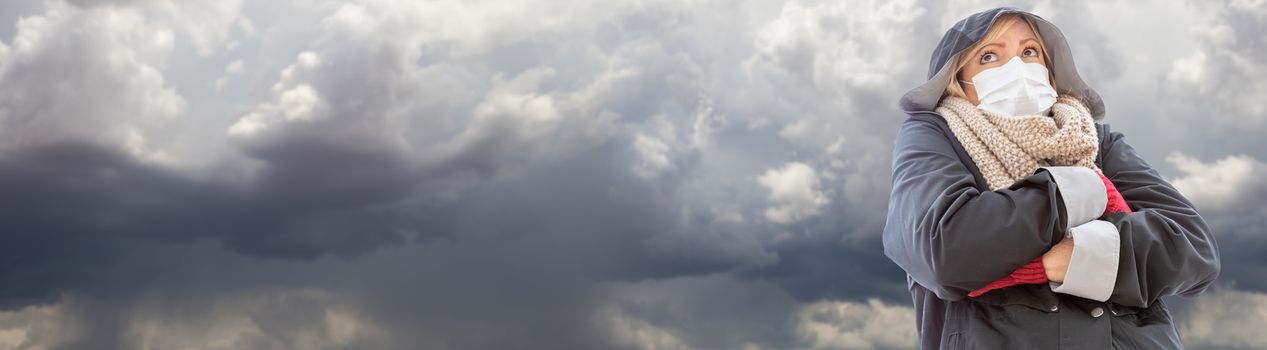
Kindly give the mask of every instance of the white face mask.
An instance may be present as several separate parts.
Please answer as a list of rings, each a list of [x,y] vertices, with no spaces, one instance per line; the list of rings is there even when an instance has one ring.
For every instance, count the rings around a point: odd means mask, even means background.
[[[984,70],[975,75],[970,83],[976,88],[980,109],[1006,116],[1031,115],[1047,115],[1056,100],[1057,92],[1050,86],[1048,71],[1044,65],[1039,63],[1025,63],[1017,55],[1001,66]]]

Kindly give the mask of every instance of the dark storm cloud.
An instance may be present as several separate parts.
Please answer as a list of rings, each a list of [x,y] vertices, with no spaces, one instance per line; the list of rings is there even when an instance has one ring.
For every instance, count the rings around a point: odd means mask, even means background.
[[[1261,254],[1267,247],[1267,221],[1263,220],[1267,212],[1267,183],[1254,178],[1267,170],[1267,164],[1246,155],[1239,154],[1208,162],[1198,160],[1179,152],[1168,157],[1167,161],[1180,169],[1184,173],[1172,180],[1176,187],[1185,193],[1198,209],[1216,236],[1223,262],[1219,282],[1239,289],[1260,292],[1267,291],[1267,273],[1267,261]]]
[[[1267,39],[1262,35],[1267,29],[1267,7],[1261,3],[1229,1],[1207,20],[1195,24],[1190,28],[1199,43],[1190,53],[1174,61],[1165,79],[1166,93],[1175,103],[1167,104],[1204,123],[1190,125],[1180,134],[1197,133],[1199,137],[1184,137],[1192,150],[1191,154],[1208,158],[1217,158],[1233,153],[1243,153],[1260,160],[1267,159],[1267,149],[1262,148],[1260,140],[1267,132],[1267,108],[1257,101],[1267,94],[1267,67],[1249,58],[1267,54]],[[1180,101],[1200,101],[1200,103],[1177,103]]]
[[[424,235],[421,229],[435,220],[432,238],[444,232],[443,222],[429,217],[408,216],[392,204],[396,194],[380,188],[393,186],[393,182],[372,177],[366,180],[374,185],[357,184],[350,172],[367,167],[382,167],[371,157],[349,157],[323,151],[323,174],[343,175],[339,180],[359,188],[355,195],[339,192],[348,190],[322,182],[331,178],[319,175],[278,178],[286,173],[266,176],[254,186],[268,186],[267,190],[192,181],[178,174],[138,163],[125,154],[85,144],[56,144],[4,155],[0,161],[0,196],[6,199],[0,205],[5,214],[0,220],[0,231],[5,232],[3,276],[5,308],[12,309],[32,303],[47,303],[61,293],[93,280],[116,278],[97,274],[99,269],[107,269],[130,252],[127,242],[142,240],[184,244],[209,237],[236,251],[254,255],[293,258],[309,258],[325,254],[351,256],[389,244],[404,242],[408,234]],[[106,270],[112,273],[139,274],[146,272]]]
[[[782,259],[776,264],[747,272],[742,276],[769,281],[778,285],[799,301],[833,300],[859,300],[867,298],[881,298],[890,303],[906,303],[909,298],[904,272],[897,266],[888,261],[881,250],[875,248],[881,243],[877,236],[855,242],[802,242],[787,246],[779,246],[775,250]]]
[[[410,251],[412,259],[394,260],[390,267],[336,272],[331,277],[303,270],[330,267],[314,263],[279,273],[246,268],[209,272],[218,282],[270,285],[278,288],[312,286],[327,289],[350,289],[351,298],[401,342],[428,347],[503,347],[528,341],[552,348],[591,348],[603,329],[591,329],[588,303],[595,281],[662,277],[724,270],[752,259],[767,260],[758,244],[694,238],[698,228],[683,225],[674,213],[679,208],[671,191],[649,185],[629,171],[637,156],[626,149],[631,140],[623,137],[565,158],[527,164],[514,160],[541,143],[519,136],[521,117],[492,104],[474,129],[466,129],[437,158],[405,159],[419,154],[402,151],[357,129],[361,117],[381,117],[383,109],[338,109],[350,99],[372,106],[388,104],[377,89],[398,87],[389,79],[370,74],[349,74],[312,82],[332,108],[326,121],[299,125],[257,138],[237,140],[252,169],[249,180],[199,179],[146,162],[106,145],[51,142],[7,152],[4,190],[13,215],[3,228],[17,244],[6,247],[31,254],[6,266],[5,281],[24,288],[5,295],[15,309],[35,301],[50,302],[63,294],[95,296],[108,289],[98,279],[119,280],[114,289],[144,292],[155,286],[194,283],[176,276],[199,265],[163,260],[133,243],[157,240],[176,252],[200,253],[187,243],[204,237],[241,253],[270,258],[318,258],[325,255],[351,257],[416,238],[451,235],[451,240],[415,240],[440,251]],[[76,314],[82,331],[69,347],[90,344],[126,346],[137,340],[124,337],[130,305],[146,303],[147,293],[118,292],[68,305],[65,310]],[[522,80],[507,76],[505,97],[529,96],[537,83],[531,73]],[[670,237],[660,248],[643,248],[644,240],[661,233],[682,235],[697,243],[682,252]],[[649,88],[613,98],[656,101],[662,90]],[[446,197],[447,183],[462,184],[469,181],[485,183]],[[650,72],[644,80],[627,82],[637,86],[655,86],[659,72]],[[197,303],[178,292],[168,297],[173,304]],[[148,261],[161,263],[163,272],[140,268]],[[322,54],[323,62],[357,61]],[[215,264],[236,258],[221,257],[200,263]],[[489,329],[510,333],[489,338]],[[236,288],[214,284],[224,294]],[[263,332],[284,332],[285,324]]]
[[[22,224],[34,225],[31,240],[10,247],[27,258],[6,266],[5,275],[19,285],[45,288],[6,297],[37,296],[46,302],[63,291],[86,296],[68,306],[84,344],[114,344],[125,349],[138,340],[124,337],[121,322],[128,320],[132,306],[156,302],[181,304],[238,293],[267,295],[268,291],[313,288],[332,291],[336,299],[351,303],[389,333],[394,347],[503,347],[526,342],[556,348],[602,348],[604,329],[593,326],[590,313],[600,305],[600,281],[663,278],[725,269],[733,263],[685,256],[651,255],[641,248],[643,239],[674,221],[667,198],[631,175],[609,149],[589,153],[560,164],[533,166],[466,195],[450,209],[433,209],[429,214],[449,213],[453,229],[465,234],[461,237],[423,242],[409,248],[380,250],[350,261],[322,259],[310,262],[256,261],[216,251],[205,244],[149,243],[148,239],[176,239],[182,228],[214,223],[171,214],[196,210],[165,202],[150,206],[107,201],[101,208],[67,208],[60,215],[131,218],[144,221],[118,223],[112,230],[94,222],[62,222],[60,227],[43,222],[6,223],[6,230]],[[44,174],[52,184],[79,183],[84,189],[146,187],[141,193],[63,193],[42,185],[28,190],[54,197],[73,199],[149,199],[183,191],[171,179],[136,166],[104,163],[112,158],[81,149],[45,151],[35,156],[47,164],[73,159],[74,169],[28,169],[7,162],[5,169],[19,169],[21,184],[40,185],[34,179]],[[277,318],[278,329],[301,328],[313,318],[266,308],[259,317]],[[104,185],[61,174],[100,174],[115,180]],[[38,219],[58,214],[33,213],[30,208],[15,212]],[[32,197],[6,185],[4,193],[24,199]],[[361,226],[347,234],[371,234],[374,226]],[[142,226],[138,225],[170,218],[169,225]],[[344,248],[336,244],[322,247],[331,255]],[[278,233],[263,230],[253,233],[265,239]],[[199,291],[189,285],[214,287],[213,291]],[[47,259],[51,256],[64,256],[75,259]],[[160,298],[150,295],[162,289]]]
[[[390,169],[390,163],[362,154],[343,154],[311,145],[307,149],[322,155],[292,154],[286,168],[266,168],[260,182],[241,186],[193,181],[174,173],[136,162],[124,154],[84,144],[55,144],[8,155],[4,160],[5,177],[1,187],[8,201],[4,203],[6,211],[5,232],[24,235],[76,237],[80,235],[133,236],[167,241],[182,242],[205,236],[217,237],[234,249],[253,254],[298,258],[329,254],[354,254],[379,246],[403,240],[412,224],[405,223],[394,204],[404,191],[401,179],[386,179],[379,173],[364,169]]]
[[[1220,234],[1219,243],[1221,258],[1224,262],[1220,274],[1219,282],[1246,291],[1267,292],[1267,272],[1263,272],[1267,265],[1267,258],[1264,258],[1262,252],[1267,250],[1267,228],[1262,221],[1262,215],[1267,214],[1261,210],[1249,214],[1255,216],[1245,217],[1237,214],[1229,215],[1225,214],[1205,215],[1211,224],[1211,229]],[[1262,203],[1258,202],[1254,204],[1262,208]],[[1266,193],[1260,189],[1258,193]]]

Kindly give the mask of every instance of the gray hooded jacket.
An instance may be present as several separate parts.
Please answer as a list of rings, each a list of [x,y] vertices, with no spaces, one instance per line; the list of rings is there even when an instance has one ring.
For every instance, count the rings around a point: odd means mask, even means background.
[[[1173,295],[1196,296],[1217,277],[1220,265],[1214,237],[1193,205],[1143,160],[1118,132],[1101,123],[1105,108],[1098,94],[1078,77],[1065,37],[1054,25],[1036,16],[1014,8],[997,8],[969,16],[947,31],[931,57],[927,82],[902,95],[900,106],[908,116],[902,124],[893,148],[892,187],[883,239],[885,254],[908,273],[908,287],[913,298],[922,349],[1108,349],[1113,348],[1164,349],[1184,347],[1161,296]],[[1069,232],[1069,215],[1055,174],[1043,168],[1005,189],[992,191],[964,148],[958,142],[943,118],[933,111],[945,91],[955,55],[982,38],[1000,14],[1011,12],[1023,13],[1036,25],[1051,56],[1050,66],[1061,94],[1077,95],[1087,103],[1095,119],[1100,145],[1096,162],[1131,207],[1134,213],[1116,213],[1103,218],[1117,228],[1120,239],[1120,259],[1111,294],[1105,302],[1052,291],[1049,285],[1021,285],[996,290],[971,299],[966,294],[1000,278],[1047,251]]]

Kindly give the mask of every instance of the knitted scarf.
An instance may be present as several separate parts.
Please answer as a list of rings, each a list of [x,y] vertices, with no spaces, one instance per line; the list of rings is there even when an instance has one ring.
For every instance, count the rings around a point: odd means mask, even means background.
[[[1004,116],[982,110],[966,99],[953,96],[944,97],[935,111],[946,119],[953,133],[966,150],[986,180],[991,190],[1005,188],[1030,175],[1041,166],[1085,166],[1101,173],[1095,162],[1099,144],[1094,122],[1088,108],[1078,99],[1069,95],[1060,95],[1051,109],[1051,115]]]

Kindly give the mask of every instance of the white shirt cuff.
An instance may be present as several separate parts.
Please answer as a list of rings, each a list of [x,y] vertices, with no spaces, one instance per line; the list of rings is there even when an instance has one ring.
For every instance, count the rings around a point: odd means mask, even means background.
[[[1094,170],[1081,166],[1049,166],[1040,168],[1046,169],[1051,173],[1061,194],[1066,209],[1068,228],[1080,225],[1091,221],[1100,218],[1103,214],[1107,205],[1107,191],[1101,178]]]
[[[1049,282],[1053,292],[1068,294],[1098,301],[1106,301],[1111,295],[1114,288],[1119,263],[1120,249],[1119,231],[1112,223],[1102,220],[1093,221],[1071,228],[1070,233],[1074,242],[1073,250],[1063,283]]]

